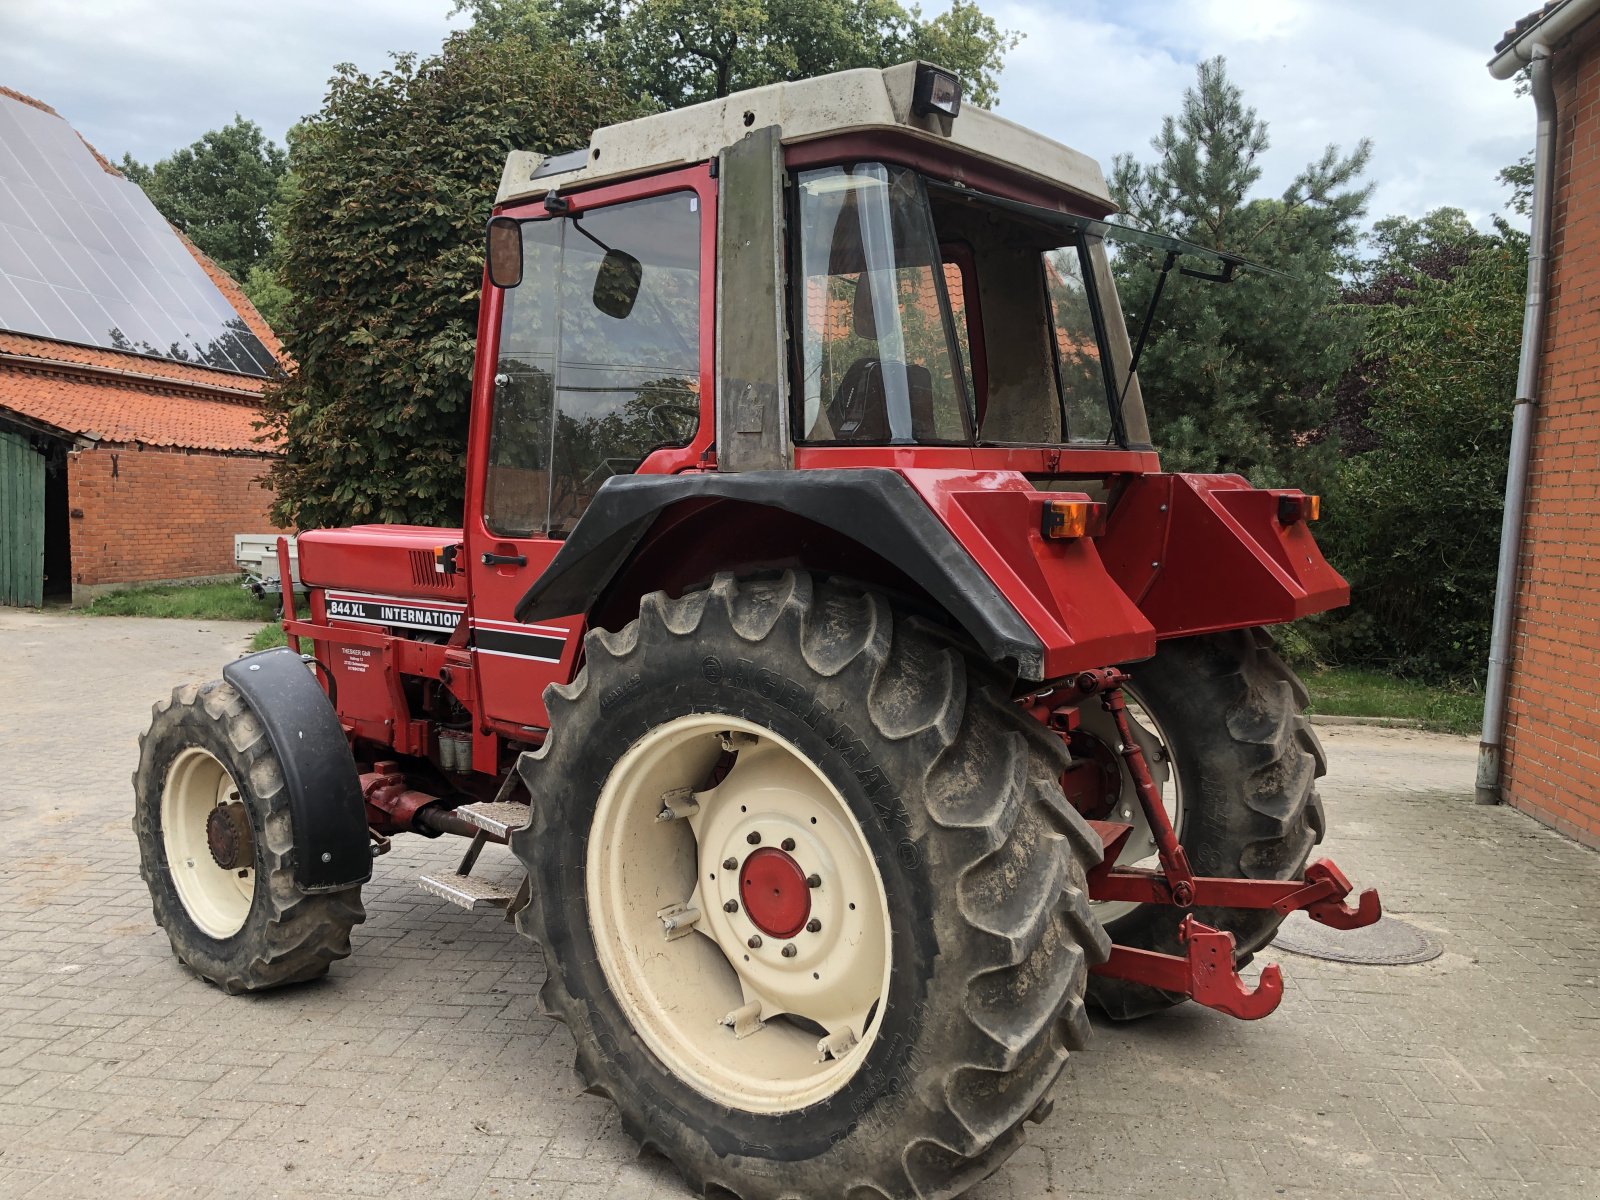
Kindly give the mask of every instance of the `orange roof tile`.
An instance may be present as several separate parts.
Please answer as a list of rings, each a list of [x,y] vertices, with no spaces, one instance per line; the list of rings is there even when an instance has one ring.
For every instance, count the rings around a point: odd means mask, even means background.
[[[259,410],[252,404],[165,389],[10,367],[0,367],[0,415],[7,411],[72,434],[95,435],[103,442],[270,455],[275,447],[257,443]]]

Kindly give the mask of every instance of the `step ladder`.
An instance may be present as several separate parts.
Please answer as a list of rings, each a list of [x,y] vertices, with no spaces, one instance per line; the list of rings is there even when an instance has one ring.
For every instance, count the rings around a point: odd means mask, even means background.
[[[423,890],[468,910],[497,909],[506,911],[509,920],[512,911],[525,903],[528,886],[525,876],[520,886],[513,890],[473,877],[471,873],[483,848],[491,842],[503,844],[511,832],[529,824],[531,810],[527,803],[503,799],[506,789],[502,787],[501,798],[488,802],[475,803],[454,809],[454,813],[478,828],[455,872],[419,876],[418,882]]]

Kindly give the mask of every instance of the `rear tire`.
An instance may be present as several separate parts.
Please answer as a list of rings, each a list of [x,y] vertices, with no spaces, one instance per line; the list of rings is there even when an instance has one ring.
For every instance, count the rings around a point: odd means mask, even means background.
[[[1159,724],[1181,788],[1182,812],[1179,835],[1195,875],[1275,879],[1299,878],[1324,829],[1324,814],[1314,783],[1327,769],[1322,748],[1303,713],[1308,699],[1303,685],[1278,655],[1267,632],[1256,628],[1161,642],[1156,657],[1129,667],[1132,692]],[[1107,925],[1115,941],[1135,948],[1184,955],[1177,929],[1187,913],[1171,906],[1142,905]],[[1089,1000],[1113,1019],[1133,1019],[1184,1001],[1183,996],[1118,979],[1093,976],[1088,987]],[[1189,911],[1200,921],[1235,935],[1237,965],[1242,965],[1272,940],[1283,918],[1274,911],[1198,907]]]
[[[151,727],[140,739],[140,761],[133,778],[135,801],[133,827],[141,852],[141,874],[150,890],[155,920],[167,933],[176,957],[194,972],[229,993],[259,991],[325,975],[331,962],[350,955],[350,929],[365,919],[359,885],[332,893],[306,893],[295,883],[292,865],[293,835],[283,771],[264,728],[232,685],[218,681],[179,688],[154,708]],[[212,809],[229,809],[231,819],[219,822]]]
[[[670,1159],[698,1193],[749,1200],[874,1200],[954,1196],[997,1168],[1020,1143],[1023,1120],[1039,1111],[1067,1056],[1090,1032],[1082,1002],[1088,964],[1104,959],[1110,944],[1086,903],[1085,870],[1099,861],[1099,842],[1057,788],[1065,757],[1059,740],[1009,702],[1005,683],[894,612],[885,599],[787,574],[777,580],[738,583],[730,575],[680,599],[646,595],[638,619],[620,631],[588,634],[585,667],[572,684],[546,690],[552,732],[519,766],[535,802],[531,827],[511,836],[534,887],[518,928],[543,943],[548,974],[540,999],[577,1041],[576,1069],[587,1090],[613,1099],[626,1130]],[[608,823],[620,790],[639,777],[636,757],[664,744],[689,746],[644,778],[687,813],[694,793],[694,839],[706,838],[723,806],[782,791],[771,782],[738,791],[739,753],[764,763],[792,755],[788,779],[813,778],[843,806],[869,852],[863,860],[881,890],[889,964],[857,1045],[788,1086],[777,1064],[796,1031],[827,1032],[804,1011],[771,1019],[743,1045],[762,1048],[754,1061],[718,1020],[756,970],[738,960],[773,949],[716,940],[723,914],[743,911],[707,885],[737,855],[741,880],[754,860],[742,832],[710,847],[690,838],[689,818]],[[598,891],[588,865],[628,838],[654,848],[621,884],[612,868]],[[648,920],[692,891],[707,910],[688,937],[669,940]],[[605,937],[618,890],[638,893],[644,934],[634,942]],[[652,962],[694,954],[696,990],[652,992]],[[801,809],[783,846],[803,859],[812,820]],[[710,714],[728,722],[736,752],[719,757]],[[846,872],[811,883],[824,896]],[[671,738],[713,738],[701,748]],[[718,1073],[717,1054],[739,1067]]]

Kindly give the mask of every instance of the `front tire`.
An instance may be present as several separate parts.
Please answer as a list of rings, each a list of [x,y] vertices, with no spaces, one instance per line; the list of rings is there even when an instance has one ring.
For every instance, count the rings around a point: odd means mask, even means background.
[[[552,732],[520,768],[535,802],[532,825],[511,838],[534,886],[518,927],[544,944],[548,976],[540,998],[572,1031],[585,1087],[614,1100],[625,1129],[669,1158],[698,1192],[754,1200],[952,1197],[1002,1164],[1089,1026],[1081,1003],[1089,963],[1104,959],[1110,944],[1088,908],[1083,875],[1099,859],[1099,842],[1058,791],[1065,756],[1056,738],[1008,701],[1005,684],[893,611],[885,599],[787,574],[777,580],[738,583],[730,575],[680,599],[647,595],[635,623],[586,638],[587,664],[573,684],[546,690]],[[782,852],[764,862],[775,901],[751,889],[757,847]],[[784,871],[805,880],[816,907],[786,882]],[[686,907],[698,911],[690,929],[668,930]]]
[[[150,728],[140,739],[140,761],[133,777],[135,804],[133,828],[141,851],[141,874],[150,890],[155,921],[166,931],[177,959],[194,972],[229,993],[256,991],[317,978],[350,952],[350,929],[365,919],[358,886],[329,893],[306,893],[295,882],[292,866],[293,834],[282,768],[263,726],[231,684],[220,681],[178,688],[154,709]]]

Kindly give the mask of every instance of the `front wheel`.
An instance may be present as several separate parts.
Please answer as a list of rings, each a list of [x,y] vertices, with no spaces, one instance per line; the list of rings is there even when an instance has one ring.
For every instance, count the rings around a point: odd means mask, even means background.
[[[586,668],[572,685],[546,691],[552,730],[542,750],[523,759],[522,774],[537,801],[531,826],[511,839],[532,880],[534,900],[518,924],[543,944],[549,976],[541,994],[547,1009],[573,1029],[584,1084],[614,1101],[627,1130],[671,1159],[697,1192],[761,1200],[953,1196],[1003,1163],[1087,1028],[1082,999],[1088,965],[1110,948],[1087,903],[1083,875],[1098,859],[1099,843],[1055,783],[1066,762],[1060,742],[1008,701],[1003,684],[894,612],[883,598],[789,576],[743,583],[726,576],[678,600],[651,594],[628,628],[588,636]]]
[[[294,843],[283,770],[264,728],[232,685],[221,681],[179,688],[155,707],[150,728],[140,739],[140,760],[133,778],[135,801],[133,825],[157,923],[166,931],[176,957],[201,977],[231,993],[261,990],[320,977],[333,961],[350,954],[350,930],[364,919],[359,886],[328,893],[306,893],[295,883],[291,859]]]

